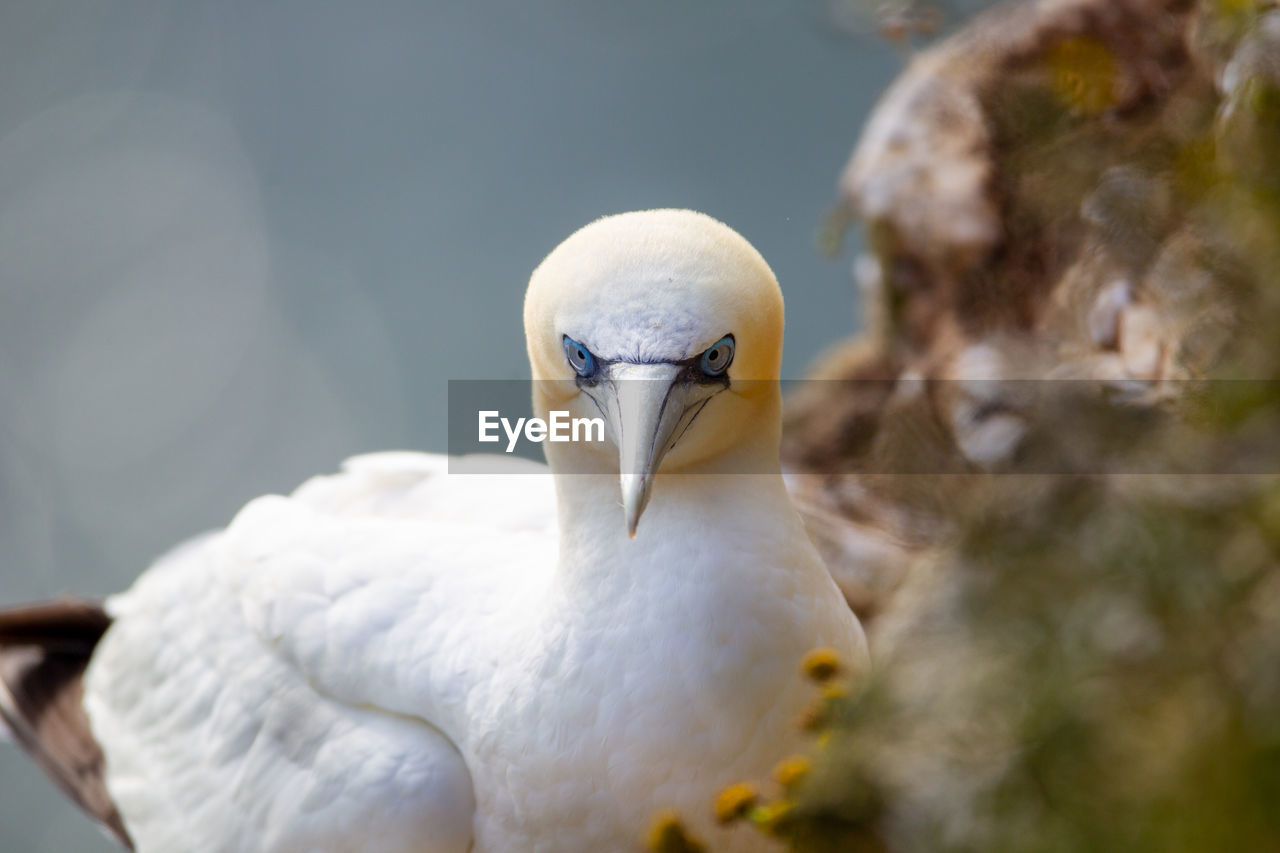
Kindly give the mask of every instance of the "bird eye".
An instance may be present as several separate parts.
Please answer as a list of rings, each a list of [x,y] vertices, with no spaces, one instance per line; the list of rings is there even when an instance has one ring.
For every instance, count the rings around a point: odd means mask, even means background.
[[[566,335],[563,340],[566,357],[570,365],[579,376],[588,377],[595,373],[596,367],[596,361],[594,356],[585,346]]]
[[[726,371],[732,362],[734,354],[734,339],[732,335],[728,335],[718,341],[703,353],[701,360],[701,369],[707,376],[720,376]]]

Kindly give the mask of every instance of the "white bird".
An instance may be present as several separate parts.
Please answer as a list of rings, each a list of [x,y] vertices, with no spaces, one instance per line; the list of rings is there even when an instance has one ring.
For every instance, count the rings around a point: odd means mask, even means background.
[[[753,850],[766,843],[748,829],[718,829],[710,812],[716,792],[728,783],[764,775],[797,736],[795,719],[813,697],[796,664],[812,647],[831,646],[856,666],[867,657],[862,630],[808,539],[778,470],[783,298],[763,257],[732,229],[702,214],[665,209],[596,220],[567,239],[533,272],[523,310],[537,416],[556,410],[607,421],[606,440],[544,445],[550,467],[501,476],[449,475],[446,457],[404,453],[359,457],[337,475],[311,480],[289,497],[266,496],[247,504],[226,529],[180,546],[106,604],[106,616],[83,606],[49,605],[0,617],[0,707],[11,728],[73,796],[140,851],[460,853],[464,851],[603,851],[635,849],[655,812],[672,807],[717,850]],[[86,658],[83,709],[106,766],[80,723],[79,672]],[[38,702],[41,688],[59,701]]]

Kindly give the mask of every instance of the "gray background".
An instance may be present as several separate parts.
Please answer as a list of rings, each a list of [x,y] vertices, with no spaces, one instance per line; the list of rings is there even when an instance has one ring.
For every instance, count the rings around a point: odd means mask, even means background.
[[[444,449],[446,380],[525,376],[519,302],[529,271],[561,238],[600,214],[656,206],[688,206],[722,218],[752,240],[774,266],[789,300],[785,374],[792,376],[857,323],[847,259],[819,254],[815,240],[839,171],[871,105],[901,63],[886,44],[838,30],[820,0],[587,0],[412,3],[252,2],[193,3],[8,0],[0,11],[0,605],[66,593],[101,595],[124,587],[157,553],[186,536],[220,524],[254,494],[285,490],[356,452],[393,447]],[[0,852],[112,850],[15,749],[0,746]]]

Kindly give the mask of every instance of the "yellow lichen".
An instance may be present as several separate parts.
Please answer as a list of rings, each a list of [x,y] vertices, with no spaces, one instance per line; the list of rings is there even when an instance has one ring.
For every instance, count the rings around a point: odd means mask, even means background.
[[[1238,15],[1253,14],[1259,12],[1263,6],[1260,0],[1217,0],[1218,11],[1222,14],[1229,15]]]
[[[1065,39],[1058,42],[1048,50],[1047,60],[1053,91],[1057,97],[1075,112],[1085,115],[1097,115],[1114,106],[1117,100],[1118,67],[1112,52],[1098,40],[1084,37]]]
[[[758,794],[754,787],[747,783],[738,783],[730,786],[721,791],[715,803],[715,817],[721,823],[730,823],[743,817],[758,802]]]

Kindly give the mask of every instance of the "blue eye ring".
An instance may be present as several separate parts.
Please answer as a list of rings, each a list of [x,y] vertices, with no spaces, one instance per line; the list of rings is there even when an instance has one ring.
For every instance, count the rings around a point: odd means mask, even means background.
[[[563,338],[564,351],[568,362],[578,376],[586,378],[592,376],[596,370],[596,359],[587,347],[566,335]]]
[[[723,337],[706,350],[701,356],[700,365],[702,371],[706,376],[717,377],[723,375],[732,363],[735,349],[735,340],[732,334]]]

